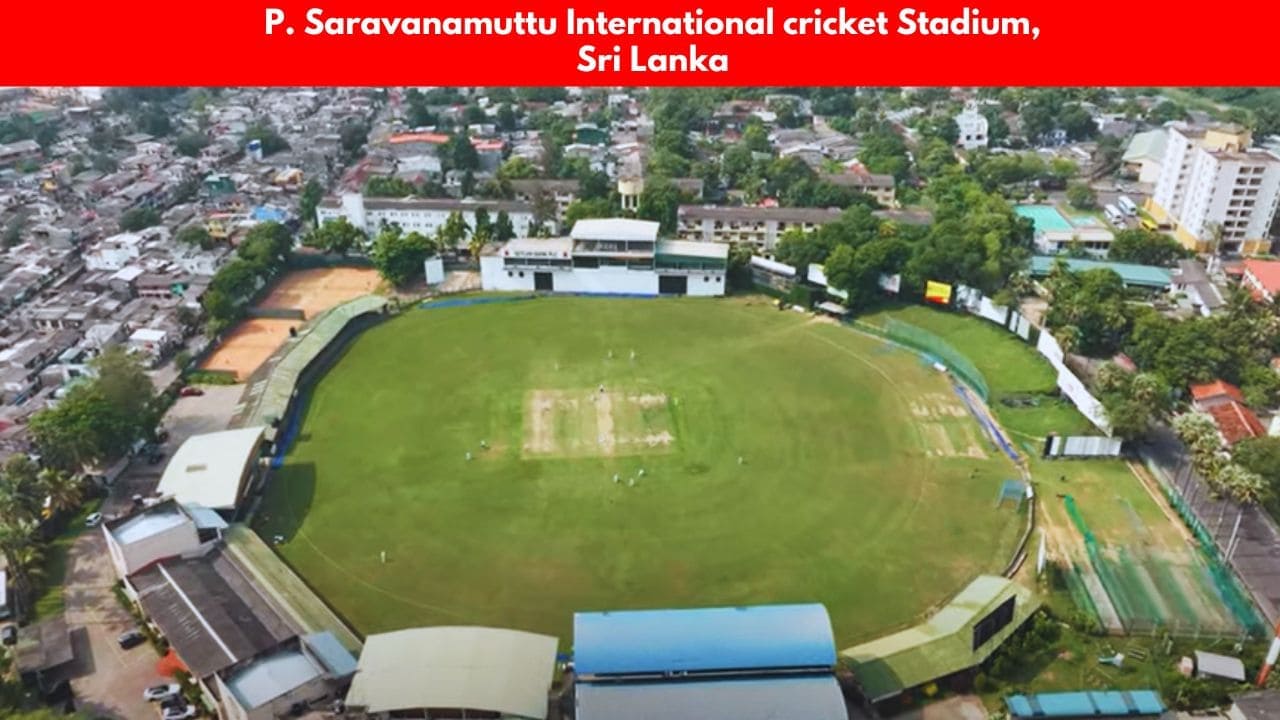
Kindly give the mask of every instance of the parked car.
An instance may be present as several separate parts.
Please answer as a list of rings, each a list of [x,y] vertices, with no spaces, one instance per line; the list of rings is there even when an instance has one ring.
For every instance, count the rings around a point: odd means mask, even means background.
[[[177,696],[181,693],[181,686],[176,683],[170,683],[152,686],[145,689],[143,694],[145,700],[153,702],[162,702]]]
[[[196,397],[204,395],[204,391],[200,388],[196,386],[185,386],[180,390],[179,395],[183,397]]]
[[[118,636],[117,641],[121,649],[127,650],[144,643],[146,639],[144,635],[137,629],[133,629],[125,632]]]
[[[178,707],[174,707],[164,708],[162,714],[162,720],[187,720],[195,717],[198,713],[197,709],[192,705],[185,705]]]
[[[152,465],[158,464],[165,459],[165,453],[158,448],[151,450],[147,456],[147,462]]]
[[[92,528],[96,527],[102,523],[103,517],[102,513],[98,512],[95,512],[88,515],[84,520],[85,527]]]
[[[0,629],[0,644],[11,646],[16,644],[17,638],[17,625],[9,624]]]

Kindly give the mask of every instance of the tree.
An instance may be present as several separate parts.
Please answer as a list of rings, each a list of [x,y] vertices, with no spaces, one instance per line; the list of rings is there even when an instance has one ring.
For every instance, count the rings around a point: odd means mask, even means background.
[[[358,158],[363,155],[364,147],[368,139],[368,126],[358,121],[350,121],[343,124],[339,130],[340,146],[343,156],[349,160]]]
[[[289,149],[288,144],[269,123],[259,122],[252,125],[245,131],[243,139],[246,144],[255,140],[261,143],[262,152],[264,157]]]
[[[327,221],[310,232],[304,239],[304,245],[329,253],[345,255],[354,248],[363,245],[367,238],[364,232],[350,223],[344,216],[336,219]]]
[[[479,169],[479,156],[466,133],[460,133],[451,136],[441,149],[441,157],[446,170],[455,169],[460,171],[475,170]]]
[[[1113,363],[1106,363],[1099,372],[1097,382],[1099,397],[1114,433],[1125,439],[1135,439],[1141,437],[1169,409],[1171,393],[1168,386],[1157,375],[1146,373],[1131,373]]]
[[[160,224],[161,220],[159,213],[154,209],[147,207],[129,209],[121,215],[119,221],[119,227],[122,232],[136,232]]]
[[[524,157],[517,156],[509,158],[498,169],[496,175],[499,179],[506,180],[512,180],[534,178],[538,176],[539,171],[536,165],[531,161]]]
[[[1078,104],[1071,104],[1064,107],[1058,117],[1058,123],[1070,140],[1075,141],[1084,140],[1095,136],[1098,132],[1098,128],[1089,112]]]
[[[392,176],[373,176],[367,180],[364,189],[364,194],[369,197],[388,197],[403,198],[417,194],[418,190],[412,183],[404,179]]]
[[[304,222],[314,222],[316,218],[316,209],[323,196],[324,189],[315,178],[311,178],[305,184],[299,196],[299,214]]]
[[[1087,210],[1096,207],[1097,202],[1096,193],[1088,184],[1082,183],[1074,183],[1069,185],[1066,191],[1066,197],[1069,204],[1076,209]]]
[[[1268,485],[1273,496],[1280,491],[1280,437],[1270,436],[1264,436],[1255,438],[1246,438],[1232,447],[1232,460],[1244,468],[1261,476]]]
[[[37,582],[43,574],[44,554],[44,547],[40,541],[37,521],[27,520],[0,525],[0,552],[6,560],[8,573],[12,579],[19,606],[24,606],[32,598]]]
[[[217,242],[203,225],[197,223],[193,223],[180,229],[176,235],[175,239],[180,243],[195,246],[205,250],[209,250],[216,246]]]
[[[1182,414],[1174,418],[1173,427],[1179,438],[1188,449],[1194,470],[1213,488],[1219,484],[1219,474],[1226,461],[1222,439],[1218,428],[1212,417],[1198,412]]]
[[[179,154],[188,157],[195,157],[199,155],[201,151],[210,144],[209,138],[202,133],[184,133],[177,138],[174,142],[175,151]]]
[[[1243,516],[1250,507],[1260,504],[1270,496],[1271,488],[1262,476],[1233,463],[1229,468],[1224,484],[1230,497],[1237,505],[1238,511],[1227,546],[1226,557],[1229,562],[1234,553]]]
[[[1280,398],[1280,374],[1276,373],[1269,365],[1258,363],[1245,366],[1242,375],[1241,390],[1248,405],[1254,408],[1267,409],[1275,407]]]
[[[515,232],[513,224],[508,213],[504,210],[500,210],[497,215],[494,224],[493,235],[495,242],[502,243],[515,238]]]
[[[49,500],[50,510],[54,513],[60,513],[73,510],[78,507],[83,496],[84,487],[78,476],[53,468],[42,468],[38,476],[40,488]]]
[[[459,211],[451,212],[439,229],[437,239],[442,248],[456,248],[464,243],[471,231],[464,218]]]
[[[1147,120],[1152,123],[1162,125],[1168,122],[1184,120],[1187,118],[1187,112],[1185,107],[1173,101],[1165,100],[1159,103],[1151,109],[1147,116]]]
[[[673,233],[676,226],[678,210],[682,197],[678,188],[666,178],[656,177],[647,180],[638,200],[636,213],[638,218],[659,222],[660,232],[666,234]]]
[[[1178,260],[1191,255],[1169,235],[1141,228],[1120,230],[1116,232],[1108,253],[1108,259],[1115,261],[1150,265],[1171,266]]]
[[[507,132],[514,131],[518,125],[518,120],[515,112],[510,103],[504,103],[497,108],[495,119],[498,129]]]
[[[135,123],[139,131],[153,136],[160,137],[168,135],[172,130],[169,114],[160,106],[153,104],[145,104],[135,119]]]
[[[1071,326],[1079,331],[1079,353],[1095,357],[1109,357],[1116,353],[1131,327],[1131,317],[1125,301],[1124,283],[1118,274],[1109,269],[1097,269],[1076,273],[1055,269],[1045,282],[1052,295],[1052,303],[1045,315],[1045,323],[1051,330]]]
[[[613,218],[613,209],[608,200],[599,199],[593,200],[583,200],[579,199],[571,202],[564,211],[564,227],[571,227],[580,220],[595,218]]]
[[[397,286],[403,286],[423,272],[423,263],[434,254],[435,248],[430,239],[417,232],[404,234],[398,225],[391,225],[383,228],[375,238],[369,255],[382,277]]]
[[[258,271],[269,275],[282,267],[290,254],[293,244],[293,237],[289,228],[279,222],[270,221],[260,223],[251,228],[237,248],[238,256],[254,264]]]
[[[140,430],[153,426],[158,418],[153,419],[155,392],[154,386],[138,358],[119,346],[112,346],[105,350],[89,364],[96,373],[93,385],[102,395],[104,400],[138,425]]]
[[[893,175],[897,181],[901,182],[907,179],[910,169],[910,162],[905,141],[890,126],[882,126],[863,136],[861,149],[858,158],[870,172]]]

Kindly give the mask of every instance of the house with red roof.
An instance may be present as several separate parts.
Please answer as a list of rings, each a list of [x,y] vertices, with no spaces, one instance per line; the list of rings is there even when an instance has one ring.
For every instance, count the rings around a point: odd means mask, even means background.
[[[1250,258],[1244,261],[1241,282],[1258,299],[1273,303],[1280,292],[1280,261],[1264,260]]]
[[[1254,412],[1246,405],[1242,393],[1237,387],[1220,379],[1210,383],[1198,384],[1189,387],[1195,409],[1208,415],[1213,419],[1227,445],[1231,446],[1242,440],[1265,436],[1267,432],[1265,427]]]

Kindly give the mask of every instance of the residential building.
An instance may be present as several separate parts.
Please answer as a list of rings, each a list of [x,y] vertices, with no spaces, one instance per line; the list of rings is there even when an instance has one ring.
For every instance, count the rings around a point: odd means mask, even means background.
[[[825,208],[759,207],[732,207],[683,205],[678,208],[677,236],[683,240],[732,244],[751,244],[759,251],[769,253],[773,251],[780,236],[790,228],[809,232],[840,217],[840,211]]]
[[[825,173],[820,174],[820,179],[838,186],[851,188],[871,196],[879,204],[887,208],[897,208],[895,181],[892,175],[863,172]]]
[[[563,224],[565,212],[570,204],[576,199],[579,188],[578,180],[564,179],[549,179],[532,178],[511,180],[510,185],[516,201],[527,205],[531,208],[543,197],[554,200],[556,207],[556,219],[558,224]]]
[[[453,213],[459,213],[470,227],[474,227],[476,210],[484,209],[492,222],[503,211],[510,219],[517,238],[528,237],[534,229],[533,207],[526,203],[499,200],[443,199],[409,198],[402,199],[366,198],[361,193],[343,193],[340,198],[326,198],[317,208],[317,222],[322,223],[342,217],[371,236],[375,234],[385,225],[398,225],[406,232],[416,232],[433,237]]]
[[[487,290],[565,292],[605,294],[720,296],[724,294],[728,252],[728,246],[697,242],[657,240],[658,223],[625,219],[587,219],[576,222],[568,237],[552,239],[519,239],[487,248],[480,258],[482,286]]]
[[[1236,126],[1199,127],[1172,123],[1169,127],[1165,151],[1154,192],[1148,200],[1146,208],[1156,222],[1172,226],[1175,238],[1185,247],[1198,252],[1257,254],[1270,249],[1270,229],[1280,198],[1280,157],[1266,150],[1251,148],[1251,133]]]
[[[1131,139],[1122,157],[1123,168],[1126,173],[1136,177],[1139,182],[1153,185],[1159,178],[1168,140],[1168,131],[1161,128],[1136,134]]]
[[[1266,429],[1253,411],[1245,405],[1245,400],[1239,388],[1222,380],[1218,380],[1210,383],[1191,385],[1189,389],[1192,397],[1192,405],[1198,411],[1209,415],[1214,420],[1225,443],[1229,446],[1246,439],[1261,437],[1267,434]]]
[[[30,161],[38,161],[41,156],[41,150],[39,144],[33,140],[20,140],[15,142],[0,145],[0,167],[8,167],[18,165]]]
[[[1273,304],[1280,293],[1280,261],[1263,260],[1248,257],[1243,264],[1241,282],[1257,299]]]
[[[972,150],[987,147],[989,140],[988,133],[989,125],[987,118],[979,110],[975,103],[968,103],[963,111],[956,116],[955,120],[958,130],[957,145],[966,150]]]

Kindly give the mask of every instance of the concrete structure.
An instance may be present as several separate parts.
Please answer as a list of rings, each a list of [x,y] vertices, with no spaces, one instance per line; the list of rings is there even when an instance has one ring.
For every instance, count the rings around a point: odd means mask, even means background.
[[[1252,139],[1249,131],[1233,126],[1197,127],[1175,124],[1168,127],[1168,138],[1159,176],[1146,208],[1156,222],[1171,225],[1176,239],[1185,247],[1200,252],[1256,254],[1270,249],[1270,227],[1280,200],[1280,158],[1269,151],[1249,148]]]
[[[257,426],[192,436],[179,447],[167,465],[157,488],[158,495],[173,498],[186,505],[196,505],[227,513],[234,513],[258,476],[260,451],[266,427]]]
[[[819,175],[820,179],[838,186],[850,188],[869,195],[881,205],[887,208],[893,208],[897,207],[895,179],[892,175],[851,171],[840,173],[823,173]]]
[[[558,641],[554,637],[513,630],[482,627],[435,627],[409,629],[367,636],[346,701],[347,708],[374,717],[459,717],[470,711],[478,717],[520,718],[542,720],[546,715]]]
[[[499,212],[506,212],[511,221],[516,237],[528,237],[533,229],[533,207],[525,203],[491,200],[405,198],[401,199],[377,198],[365,198],[361,193],[345,193],[339,198],[326,198],[317,207],[317,222],[321,223],[343,217],[372,237],[384,225],[397,224],[406,232],[418,232],[427,236],[434,236],[451,214],[459,212],[470,228],[475,226],[475,210],[485,209],[491,221],[495,221]]]
[[[355,672],[357,661],[328,631],[291,639],[275,649],[217,672],[213,677],[224,720],[272,720],[296,715],[296,710],[337,696]]]
[[[968,103],[963,111],[954,118],[959,131],[956,145],[966,150],[972,150],[987,147],[989,140],[989,122],[974,103]]]
[[[487,249],[480,259],[482,286],[487,290],[510,291],[534,291],[608,294],[720,296],[724,294],[728,248],[721,245],[681,241],[661,241],[657,239],[658,223],[621,219],[578,220],[568,237],[552,239],[519,239]]]
[[[38,161],[41,157],[41,150],[39,144],[34,140],[21,140],[14,142],[0,145],[0,167],[8,167],[31,161]]]
[[[226,522],[215,513],[202,508],[190,510],[171,500],[103,524],[103,531],[110,556],[118,577],[124,578],[147,567],[156,561],[174,557],[188,557],[202,554],[220,539],[222,530],[227,527]]]
[[[1168,140],[1168,131],[1162,128],[1133,135],[1122,157],[1123,168],[1126,172],[1135,176],[1140,183],[1155,184],[1159,178]]]
[[[783,233],[790,229],[798,229],[804,232],[811,232],[819,227],[840,217],[840,211],[834,209],[778,207],[730,207],[683,205],[678,208],[677,236],[682,240],[751,245],[760,252],[771,253]]]

